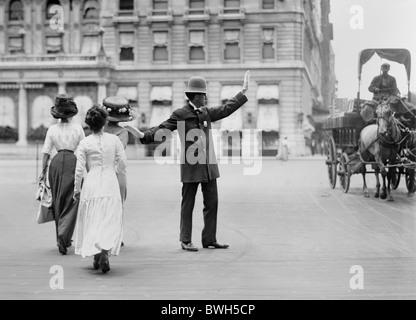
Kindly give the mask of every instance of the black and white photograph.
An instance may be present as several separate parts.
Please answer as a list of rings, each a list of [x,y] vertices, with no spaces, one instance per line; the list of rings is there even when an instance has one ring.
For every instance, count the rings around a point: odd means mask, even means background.
[[[143,301],[142,309],[151,319],[198,319],[239,316],[249,319],[263,319],[275,308],[271,302],[279,300],[416,300],[416,70],[412,58],[416,58],[416,0],[0,0],[0,300],[126,300]]]

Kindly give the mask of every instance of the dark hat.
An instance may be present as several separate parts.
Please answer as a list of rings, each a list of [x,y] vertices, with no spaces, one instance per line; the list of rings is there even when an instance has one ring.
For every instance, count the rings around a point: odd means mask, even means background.
[[[109,114],[107,120],[111,122],[128,122],[133,120],[136,116],[136,114],[130,105],[128,100],[122,97],[118,96],[111,96],[103,99],[103,106]]]
[[[194,76],[189,79],[188,86],[185,92],[186,94],[189,93],[200,93],[207,94],[207,83],[204,77]]]
[[[390,68],[390,64],[388,63],[383,63],[381,66],[381,68],[386,67]]]
[[[62,95],[58,95],[55,99],[55,104],[51,109],[51,113],[54,118],[58,119],[69,118],[74,116],[78,113],[78,109],[76,104],[74,101],[72,96],[65,94],[60,94]]]

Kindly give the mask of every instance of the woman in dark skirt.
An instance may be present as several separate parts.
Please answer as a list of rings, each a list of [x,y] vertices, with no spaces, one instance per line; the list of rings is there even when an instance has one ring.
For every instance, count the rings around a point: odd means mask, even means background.
[[[43,170],[40,179],[46,179],[47,175],[52,194],[52,208],[56,225],[56,229],[57,245],[61,254],[65,255],[67,252],[67,248],[71,246],[71,240],[74,232],[77,214],[78,204],[73,198],[74,181],[75,177],[76,157],[74,153],[80,142],[85,136],[82,126],[78,124],[71,123],[72,117],[78,113],[77,107],[71,96],[65,95],[60,95],[56,97],[55,104],[51,109],[51,113],[54,118],[60,119],[59,123],[51,126],[48,130],[43,149]],[[57,153],[50,162],[48,171],[48,165],[53,149],[56,149]]]

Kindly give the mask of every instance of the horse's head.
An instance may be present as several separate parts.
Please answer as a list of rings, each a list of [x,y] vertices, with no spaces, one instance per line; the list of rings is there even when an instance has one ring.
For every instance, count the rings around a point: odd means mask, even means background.
[[[390,128],[394,120],[393,117],[393,112],[391,108],[387,102],[383,102],[377,107],[376,111],[377,119],[377,123],[379,127],[379,133],[381,134],[385,134],[389,132],[389,128]]]
[[[396,119],[395,119],[393,110],[388,102],[382,102],[376,109],[378,129],[379,138],[380,137],[384,138],[382,140],[391,144],[398,144],[401,138],[401,132]]]

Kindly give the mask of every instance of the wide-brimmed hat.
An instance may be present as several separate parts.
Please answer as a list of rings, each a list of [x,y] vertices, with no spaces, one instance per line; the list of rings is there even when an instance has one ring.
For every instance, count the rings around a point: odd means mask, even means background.
[[[103,99],[103,106],[109,114],[107,120],[111,122],[129,122],[133,120],[137,115],[129,104],[129,101],[125,98],[118,96],[111,96]]]
[[[200,93],[207,94],[207,82],[205,78],[197,76],[194,76],[189,79],[187,88],[185,92],[186,94],[191,93]]]
[[[53,117],[57,119],[70,118],[74,116],[78,113],[78,109],[76,104],[74,101],[72,96],[65,94],[60,94],[62,95],[58,95],[55,99],[55,104],[51,109],[51,113]]]
[[[381,68],[386,67],[390,68],[391,67],[389,63],[383,63],[381,66]]]

